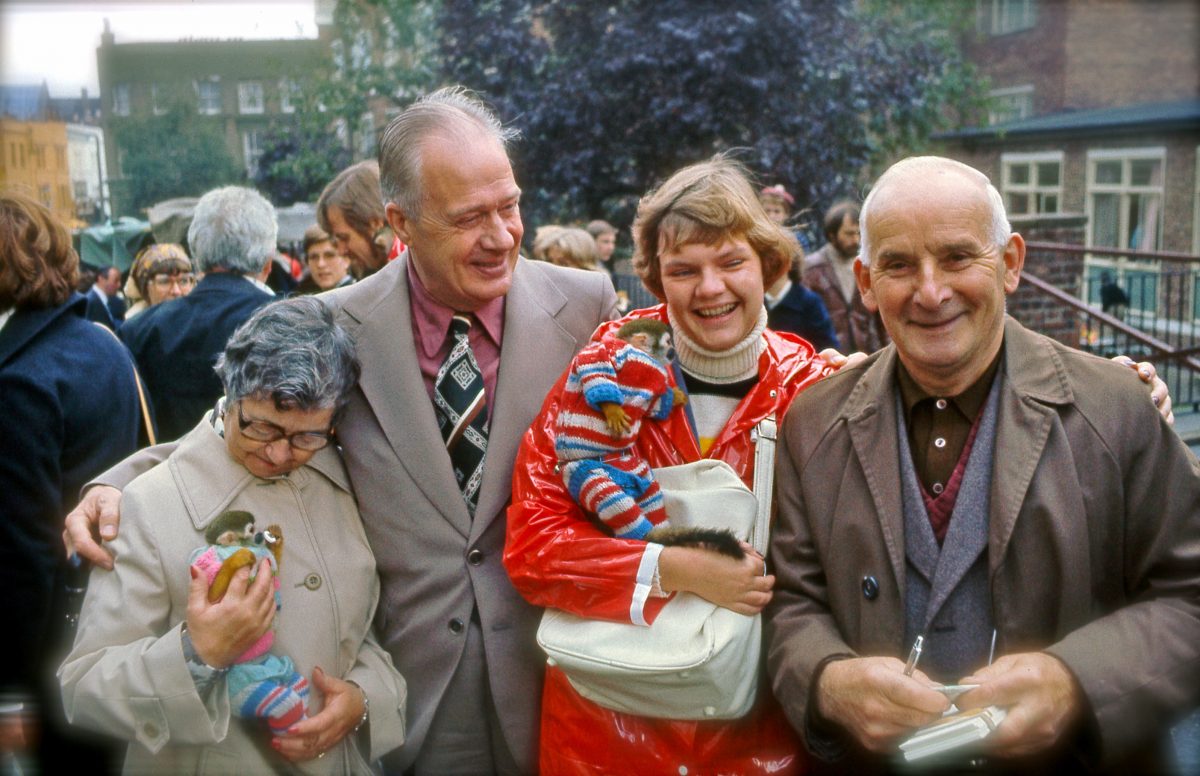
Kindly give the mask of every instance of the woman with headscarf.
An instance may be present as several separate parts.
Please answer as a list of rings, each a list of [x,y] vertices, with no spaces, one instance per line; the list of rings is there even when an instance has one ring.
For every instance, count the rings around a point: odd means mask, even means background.
[[[131,303],[126,313],[126,320],[146,309],[166,301],[187,295],[194,288],[196,281],[191,262],[182,246],[168,243],[160,243],[146,247],[136,256],[124,289],[126,297]]]

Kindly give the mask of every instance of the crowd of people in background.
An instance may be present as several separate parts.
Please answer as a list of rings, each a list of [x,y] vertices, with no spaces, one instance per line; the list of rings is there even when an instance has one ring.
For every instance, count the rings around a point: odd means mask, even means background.
[[[379,159],[352,164],[324,187],[296,259],[281,255],[275,209],[258,191],[234,185],[200,197],[183,244],[153,244],[139,251],[125,275],[112,266],[82,271],[66,230],[31,199],[0,194],[0,387],[9,405],[0,417],[3,575],[15,627],[0,663],[0,773],[77,767],[136,772],[359,773],[376,766],[391,774],[547,773],[803,773],[818,765],[886,769],[897,738],[946,710],[929,677],[894,659],[924,623],[942,541],[956,553],[966,538],[909,534],[910,520],[1010,520],[1018,509],[961,490],[961,482],[1011,481],[1025,462],[1051,510],[1090,515],[1067,470],[1032,454],[1009,465],[1007,420],[1023,400],[1058,450],[1121,483],[1172,471],[1169,498],[1138,485],[1136,505],[1107,498],[1100,534],[1071,534],[1127,574],[1128,582],[1067,583],[1097,567],[1061,534],[1044,566],[1064,580],[1027,608],[1007,597],[991,612],[975,539],[953,613],[975,629],[945,638],[927,668],[947,684],[971,673],[970,709],[1001,702],[1046,715],[1045,702],[1010,674],[1034,665],[1061,694],[1053,731],[1017,713],[1004,729],[999,770],[1015,764],[1126,764],[1154,748],[1153,727],[1200,700],[1196,677],[1200,467],[1169,429],[1170,398],[1149,365],[1135,365],[1150,394],[1124,368],[1065,355],[1003,315],[1025,252],[982,174],[947,160],[921,160],[881,178],[892,196],[803,209],[783,184],[757,185],[744,167],[723,155],[681,169],[643,197],[628,232],[603,219],[539,225],[528,246],[508,151],[513,134],[470,91],[448,87],[409,105],[380,136]],[[637,431],[636,448],[655,467],[712,457],[749,484],[762,422],[782,419],[797,396],[829,397],[787,417],[779,527],[770,556],[723,557],[704,546],[664,546],[616,537],[574,501],[558,472],[553,439],[571,358],[589,343],[610,343],[625,322],[652,320],[672,335],[671,381],[688,401]],[[646,626],[683,591],[741,613],[768,615],[768,659],[751,712],[734,720],[661,719],[613,710],[582,695],[533,640],[542,607]],[[1076,633],[1117,634],[1128,649],[1141,612],[1168,637],[1112,692],[1107,662]],[[260,548],[217,584],[197,570],[194,550],[204,544]],[[825,519],[878,507],[883,488],[901,516],[842,537]],[[1088,378],[1138,422],[1123,432],[1099,421],[1080,380]],[[265,638],[284,661],[263,674],[245,656]],[[978,657],[984,629],[1012,653],[986,669]],[[904,207],[893,193],[904,183],[939,207]],[[874,450],[889,450],[887,488],[870,477]],[[80,557],[95,565],[80,616]],[[659,303],[633,310],[629,282]],[[924,599],[886,587],[893,571]],[[1042,572],[1015,560],[1003,580]],[[826,241],[805,252],[809,219]],[[841,541],[867,548],[853,559],[837,555]],[[957,370],[972,377],[969,386],[937,382]],[[1131,527],[1147,508],[1157,520]]]

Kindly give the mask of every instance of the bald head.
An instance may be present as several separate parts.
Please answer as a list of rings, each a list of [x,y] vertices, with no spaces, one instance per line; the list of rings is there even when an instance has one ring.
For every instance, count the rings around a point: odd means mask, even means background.
[[[859,257],[864,264],[870,264],[871,258],[870,222],[873,209],[877,212],[894,203],[894,197],[912,198],[923,195],[957,193],[963,206],[970,206],[977,195],[988,209],[987,237],[994,245],[1003,246],[1008,240],[1011,230],[1001,195],[984,174],[965,164],[948,158],[933,156],[908,157],[893,165],[880,176],[863,204],[861,215],[861,245]]]

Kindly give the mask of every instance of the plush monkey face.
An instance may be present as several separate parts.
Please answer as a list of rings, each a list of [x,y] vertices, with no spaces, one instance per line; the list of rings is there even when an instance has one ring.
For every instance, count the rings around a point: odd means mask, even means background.
[[[631,321],[620,328],[617,333],[618,337],[646,353],[665,366],[674,360],[675,354],[672,344],[672,338],[670,329],[668,325],[660,321],[648,319],[641,319]]]
[[[240,510],[229,510],[218,516],[208,528],[206,532],[206,540],[211,544],[230,546],[230,545],[247,544],[253,541],[255,530],[254,516],[250,513]]]

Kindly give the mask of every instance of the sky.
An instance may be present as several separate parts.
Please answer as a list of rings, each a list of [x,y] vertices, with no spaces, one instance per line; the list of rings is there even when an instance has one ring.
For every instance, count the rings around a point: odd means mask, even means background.
[[[211,39],[316,38],[314,0],[91,0],[0,0],[0,83],[10,85],[47,83],[51,97],[77,97],[84,86],[92,97],[99,96],[95,53],[107,17],[117,43],[141,41],[172,41],[191,37]]]

